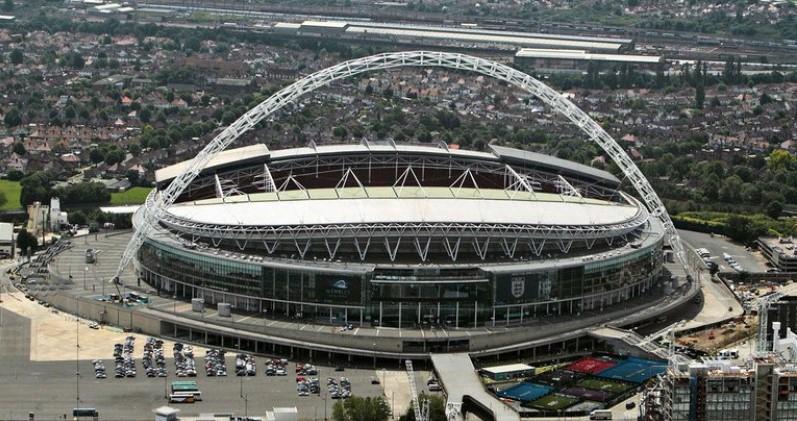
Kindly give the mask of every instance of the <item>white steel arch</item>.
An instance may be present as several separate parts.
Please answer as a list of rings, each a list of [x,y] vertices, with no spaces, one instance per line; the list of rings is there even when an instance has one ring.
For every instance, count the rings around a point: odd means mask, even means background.
[[[122,257],[114,280],[118,283],[120,274],[129,263],[153,227],[164,217],[166,208],[173,204],[187,186],[193,181],[214,155],[225,149],[235,140],[271,114],[305,94],[327,85],[336,80],[371,71],[405,67],[440,67],[474,72],[507,82],[535,96],[577,126],[608,154],[631,183],[653,216],[658,217],[663,223],[667,238],[680,263],[687,267],[683,247],[672,222],[662,202],[639,169],[612,137],[578,107],[551,88],[529,75],[506,65],[490,60],[459,53],[424,51],[405,51],[379,54],[343,62],[309,75],[284,88],[248,111],[220,133],[197,154],[184,171],[171,182],[167,188],[157,194],[155,205],[147,209],[142,207],[140,222]]]

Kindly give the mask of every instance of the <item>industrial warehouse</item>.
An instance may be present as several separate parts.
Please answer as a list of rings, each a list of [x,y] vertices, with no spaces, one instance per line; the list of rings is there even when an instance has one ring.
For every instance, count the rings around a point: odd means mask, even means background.
[[[308,20],[300,23],[288,22],[279,22],[264,28],[278,35],[333,39],[367,42],[386,42],[399,45],[418,45],[455,47],[469,49],[479,49],[515,51],[520,48],[544,48],[574,50],[583,50],[591,52],[616,53],[634,50],[634,43],[632,39],[519,32],[498,31],[472,28],[431,26],[391,23],[331,21],[316,21]]]

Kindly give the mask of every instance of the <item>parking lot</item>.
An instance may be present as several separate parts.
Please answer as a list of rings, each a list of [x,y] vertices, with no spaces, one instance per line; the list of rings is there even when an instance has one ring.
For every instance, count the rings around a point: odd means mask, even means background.
[[[764,272],[768,269],[765,263],[764,259],[758,251],[747,251],[744,246],[733,242],[722,236],[683,230],[678,230],[681,239],[687,243],[690,247],[707,249],[711,254],[710,260],[718,264],[721,272],[735,271],[723,258],[723,253],[729,254],[741,266],[744,271],[756,273]]]
[[[122,343],[123,354],[126,333],[105,329],[91,330],[86,322],[79,324],[67,321],[71,316],[55,313],[36,302],[10,295],[3,290],[0,312],[0,420],[28,419],[28,413],[33,412],[37,419],[61,419],[76,406],[97,408],[102,420],[152,420],[154,415],[150,410],[169,403],[166,398],[170,383],[175,380],[196,379],[204,400],[190,404],[173,404],[185,415],[208,413],[263,415],[275,406],[297,406],[301,420],[323,419],[325,411],[329,418],[335,401],[329,394],[328,378],[333,377],[342,392],[344,384],[350,382],[351,396],[386,396],[389,404],[395,403],[398,414],[405,412],[407,401],[401,382],[406,386],[406,376],[397,364],[386,371],[364,367],[359,368],[345,367],[343,371],[335,371],[335,367],[315,365],[320,385],[318,392],[300,396],[297,390],[295,360],[286,364],[286,375],[266,376],[268,357],[254,356],[255,376],[235,376],[236,354],[234,350],[226,351],[225,360],[228,376],[207,376],[205,368],[205,348],[194,347],[196,377],[176,377],[172,342],[166,340],[163,345],[167,377],[147,377],[143,361],[146,338],[138,335],[134,343],[132,355],[137,374],[133,377],[115,378],[114,343]],[[95,379],[95,357],[103,360],[107,375],[105,379]],[[40,331],[32,337],[32,325],[52,327],[55,340],[47,341],[48,333]],[[416,370],[416,383],[420,391],[424,390],[429,372]],[[74,338],[78,328],[80,333],[81,353],[78,363]],[[35,322],[11,310],[12,302],[15,310],[37,317]],[[37,349],[37,360],[31,360],[32,349]],[[372,384],[372,378],[378,378],[383,385]],[[385,384],[390,385],[387,393],[382,389]],[[82,373],[77,382],[76,371]],[[341,382],[341,377],[346,377],[348,381]]]
[[[113,359],[103,361],[109,371],[106,379],[95,379],[93,363],[87,360],[74,361],[30,362],[26,356],[28,335],[27,320],[5,311],[1,338],[17,337],[16,341],[0,341],[0,419],[27,419],[29,411],[35,413],[37,419],[57,419],[68,413],[77,405],[76,396],[79,386],[80,406],[97,408],[103,420],[150,420],[154,417],[149,410],[168,403],[166,397],[171,381],[189,379],[174,376],[175,365],[172,358],[165,359],[168,377],[146,377],[141,361],[142,350],[134,351],[138,374],[134,377],[115,378],[113,374]],[[351,380],[351,394],[359,396],[378,396],[383,394],[381,386],[371,384],[371,377],[381,375],[373,370],[347,368],[341,373],[329,367],[318,367],[322,386],[320,393],[298,396],[293,364],[289,364],[291,371],[286,376],[265,376],[266,358],[256,358],[258,373],[254,376],[237,377],[232,370],[226,377],[207,377],[204,368],[204,352],[196,356],[197,373],[195,378],[204,400],[191,404],[172,404],[181,410],[181,414],[220,413],[232,413],[243,415],[246,409],[250,415],[262,415],[274,406],[297,406],[301,419],[323,419],[325,411],[330,416],[334,400],[327,397],[326,378],[333,377],[338,381],[344,376]],[[235,354],[229,352],[225,360],[227,367],[235,367]],[[76,367],[81,374],[78,386],[75,375]],[[418,375],[418,386],[425,383]]]

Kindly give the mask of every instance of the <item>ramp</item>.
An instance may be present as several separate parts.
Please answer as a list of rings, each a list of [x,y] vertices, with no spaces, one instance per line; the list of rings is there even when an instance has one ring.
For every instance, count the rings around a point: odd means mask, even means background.
[[[492,414],[494,421],[520,421],[519,414],[487,391],[482,383],[468,354],[464,353],[455,353],[451,354],[432,354],[431,359],[438,377],[447,394],[447,408],[458,407],[467,399],[478,405],[487,412]],[[460,412],[454,419],[459,420],[465,420]]]

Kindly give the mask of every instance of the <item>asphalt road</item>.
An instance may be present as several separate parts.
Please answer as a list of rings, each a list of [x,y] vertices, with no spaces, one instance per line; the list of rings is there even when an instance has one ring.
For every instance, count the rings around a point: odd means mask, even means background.
[[[717,235],[711,236],[708,234],[691,231],[682,230],[678,230],[681,239],[694,248],[705,248],[709,250],[711,254],[710,259],[715,262],[720,266],[720,271],[734,271],[722,257],[723,253],[731,255],[740,265],[745,271],[752,272],[766,272],[767,268],[759,257],[755,256],[752,252],[745,250],[745,246],[732,242],[723,236]]]

